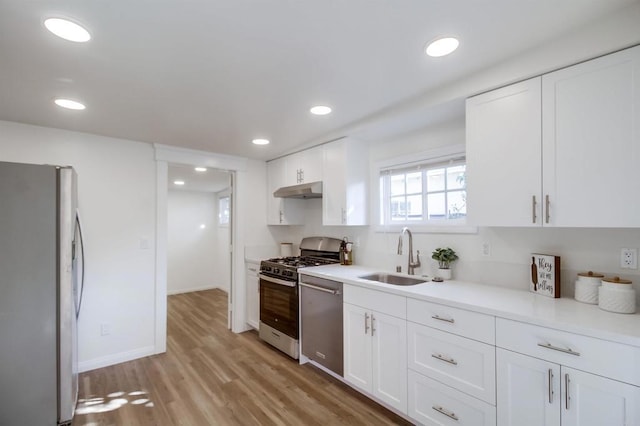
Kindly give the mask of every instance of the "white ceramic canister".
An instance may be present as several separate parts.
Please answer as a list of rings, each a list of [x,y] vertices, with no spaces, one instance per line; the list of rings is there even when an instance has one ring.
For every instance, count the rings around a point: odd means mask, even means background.
[[[574,298],[579,302],[591,304],[598,304],[599,294],[599,288],[601,285],[601,281],[604,276],[603,274],[595,273],[591,271],[579,273],[575,285]]]
[[[599,290],[599,307],[604,310],[617,313],[632,314],[636,312],[636,293],[632,286],[632,281],[616,277],[602,278],[602,285]]]
[[[289,257],[293,256],[293,245],[292,243],[288,243],[284,242],[286,243],[280,243],[280,256],[283,257]]]

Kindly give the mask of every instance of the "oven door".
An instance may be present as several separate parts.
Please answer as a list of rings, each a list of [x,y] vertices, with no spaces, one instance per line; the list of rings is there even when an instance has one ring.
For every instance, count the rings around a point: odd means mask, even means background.
[[[260,297],[260,321],[289,336],[297,340],[299,335],[298,330],[298,286],[297,281],[290,281],[272,277],[261,273],[259,275]]]

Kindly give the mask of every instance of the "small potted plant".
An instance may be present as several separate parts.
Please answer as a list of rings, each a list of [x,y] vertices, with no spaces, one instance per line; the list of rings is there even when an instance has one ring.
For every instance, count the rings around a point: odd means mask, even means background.
[[[438,262],[439,267],[438,272],[438,276],[444,279],[451,279],[452,274],[451,269],[451,264],[456,261],[459,257],[453,249],[447,247],[445,248],[438,248],[434,250],[432,254],[432,258]]]

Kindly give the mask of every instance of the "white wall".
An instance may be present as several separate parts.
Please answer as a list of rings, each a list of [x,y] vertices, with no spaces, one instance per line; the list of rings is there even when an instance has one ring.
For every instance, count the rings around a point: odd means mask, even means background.
[[[226,232],[220,233],[217,221],[217,198],[214,193],[177,190],[170,190],[168,194],[168,215],[167,294],[173,294],[215,288],[221,288],[228,292],[229,286],[230,266],[227,261],[225,270],[221,270],[219,264],[219,233],[228,245],[228,228],[223,228]],[[226,256],[228,261],[228,250]]]
[[[79,206],[83,223],[86,257],[85,286],[83,303],[79,319],[79,358],[81,371],[153,353],[154,344],[155,228],[155,164],[152,147],[148,144],[60,130],[0,121],[0,161],[70,165],[77,169]],[[100,336],[101,324],[109,324],[110,336]]]

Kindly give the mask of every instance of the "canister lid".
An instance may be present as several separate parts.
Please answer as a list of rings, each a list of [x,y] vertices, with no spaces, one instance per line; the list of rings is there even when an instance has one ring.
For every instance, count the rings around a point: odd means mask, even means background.
[[[587,277],[600,278],[604,278],[604,275],[596,272],[590,271],[586,272],[584,272],[578,273],[578,276]]]
[[[610,283],[619,284],[632,284],[632,282],[631,280],[623,279],[617,276],[613,277],[607,277],[602,279],[602,281],[605,281]]]

